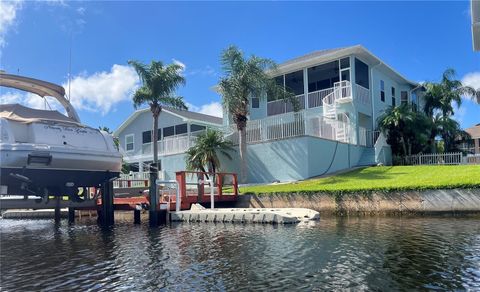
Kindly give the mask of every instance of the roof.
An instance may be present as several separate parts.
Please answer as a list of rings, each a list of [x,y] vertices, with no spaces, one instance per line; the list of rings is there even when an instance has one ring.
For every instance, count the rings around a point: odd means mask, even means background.
[[[473,139],[480,138],[480,124],[478,124],[474,126],[466,129],[464,130],[469,133]]]
[[[49,121],[64,122],[78,124],[77,122],[55,110],[42,110],[29,108],[19,104],[0,104],[0,118],[4,118],[10,120],[25,123],[29,123],[43,121]]]
[[[344,57],[354,54],[374,66],[382,66],[394,76],[403,81],[413,86],[418,86],[419,84],[406,78],[369,51],[361,45],[355,45],[353,46],[321,50],[309,53],[305,55],[289,60],[278,65],[278,72],[284,74],[298,70],[302,68],[314,66],[318,64]]]
[[[197,121],[203,123],[220,126],[223,124],[222,118],[191,111],[174,109],[169,107],[163,107],[162,112],[170,113],[171,114],[183,118],[184,120]],[[117,136],[124,129],[130,124],[141,114],[145,112],[150,112],[149,107],[144,109],[136,110],[133,114],[128,117],[119,127],[119,128],[114,131],[114,135]]]

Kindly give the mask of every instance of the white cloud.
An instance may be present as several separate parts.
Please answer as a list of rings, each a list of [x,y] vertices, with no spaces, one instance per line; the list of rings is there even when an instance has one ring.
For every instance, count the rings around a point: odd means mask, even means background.
[[[84,7],[80,7],[76,9],[77,13],[80,15],[84,15],[86,10]]]
[[[208,65],[201,69],[196,69],[188,70],[186,73],[186,75],[195,76],[193,75],[210,76],[217,76],[218,74],[214,68]]]
[[[188,103],[187,104],[188,107],[190,111],[198,112],[201,113],[205,114],[222,118],[223,116],[223,108],[221,103],[217,102],[212,102],[200,106],[196,106],[192,104]]]
[[[97,72],[91,75],[82,75],[74,77],[71,82],[71,102],[77,110],[87,110],[93,112],[98,112],[104,115],[112,110],[113,107],[120,102],[130,100],[133,92],[139,85],[139,79],[134,69],[129,66],[114,64],[109,72]],[[68,83],[62,84],[68,93]]]
[[[184,72],[186,69],[186,65],[182,62],[178,60],[174,59],[172,59],[172,62],[175,64],[180,66],[181,68],[181,70],[179,71]]]
[[[462,78],[461,82],[464,85],[470,86],[478,90],[479,88],[480,90],[480,72],[472,72],[467,74]]]
[[[0,49],[5,46],[6,42],[5,38],[8,32],[15,23],[15,19],[17,18],[17,14],[18,10],[22,8],[23,1],[21,0],[12,1],[0,0]]]

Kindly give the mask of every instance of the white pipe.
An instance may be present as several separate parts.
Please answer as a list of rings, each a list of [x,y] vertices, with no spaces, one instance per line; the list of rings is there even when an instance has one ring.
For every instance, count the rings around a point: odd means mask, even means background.
[[[211,205],[211,209],[214,209],[214,184],[213,177],[210,179],[206,181],[209,183],[210,187],[210,193]]]

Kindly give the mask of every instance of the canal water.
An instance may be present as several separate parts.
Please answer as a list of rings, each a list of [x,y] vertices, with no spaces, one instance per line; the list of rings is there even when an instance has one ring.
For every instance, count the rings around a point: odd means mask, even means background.
[[[339,289],[389,291],[418,289],[425,290],[436,289],[480,291],[480,218],[323,218],[317,223],[293,226],[214,224],[179,224],[150,230],[146,224],[135,226],[130,222],[121,222],[111,229],[102,229],[93,222],[82,222],[70,225],[66,222],[56,225],[52,220],[0,220],[1,243],[0,256],[1,291],[74,290],[125,290],[129,291],[188,290],[227,290],[231,291],[252,290],[334,290]]]

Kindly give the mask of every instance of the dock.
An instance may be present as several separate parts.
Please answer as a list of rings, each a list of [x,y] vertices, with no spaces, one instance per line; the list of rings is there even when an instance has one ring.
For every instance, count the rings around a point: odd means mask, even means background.
[[[219,222],[226,223],[247,223],[270,224],[295,224],[304,221],[319,220],[319,212],[310,209],[300,208],[229,208],[207,209],[198,204],[194,204],[190,210],[178,211],[169,213],[169,220],[172,222],[211,222],[215,223]]]

